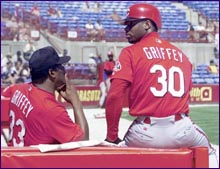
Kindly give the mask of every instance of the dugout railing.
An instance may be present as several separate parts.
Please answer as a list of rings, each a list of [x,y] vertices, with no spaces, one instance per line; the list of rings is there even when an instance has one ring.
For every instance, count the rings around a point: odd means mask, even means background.
[[[178,149],[154,149],[142,148],[108,147],[92,146],[94,147],[86,147],[69,150],[52,152],[42,153],[36,148],[29,147],[17,148],[1,148],[1,167],[4,168],[67,168],[208,168],[209,164],[208,153],[208,149],[204,147],[199,147],[191,149],[186,148]]]

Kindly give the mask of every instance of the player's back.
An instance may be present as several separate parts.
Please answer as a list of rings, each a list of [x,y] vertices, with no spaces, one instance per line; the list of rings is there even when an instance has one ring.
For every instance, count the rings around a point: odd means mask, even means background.
[[[9,108],[10,110],[9,114],[10,120],[10,126],[9,145],[12,146],[20,146],[20,147],[28,145],[33,145],[41,143],[54,143],[55,140],[50,136],[49,128],[50,122],[58,116],[59,116],[61,112],[66,111],[63,107],[59,105],[55,99],[53,94],[37,88],[30,84],[22,84],[18,85],[14,85],[8,88],[3,92],[3,96],[10,97],[10,104]]]
[[[188,113],[188,106],[189,92],[191,88],[191,80],[192,66],[190,62],[183,52],[168,42],[163,40],[158,37],[156,33],[152,33],[142,40],[134,45],[127,48],[131,62],[133,77],[130,94],[130,113],[133,115],[147,115],[159,117],[163,117],[178,113]]]

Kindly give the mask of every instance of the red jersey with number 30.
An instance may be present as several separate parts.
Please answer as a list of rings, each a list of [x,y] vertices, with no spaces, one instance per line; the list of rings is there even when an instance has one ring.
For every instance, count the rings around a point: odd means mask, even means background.
[[[6,97],[10,97],[9,114],[10,121],[9,142],[9,146],[23,147],[24,146],[43,144],[48,144],[63,143],[73,141],[77,141],[81,140],[83,136],[83,132],[79,125],[75,124],[70,118],[65,108],[56,101],[54,95],[38,88],[37,88],[31,84],[19,84],[8,87],[3,91],[2,95]]]
[[[140,42],[123,49],[116,63],[113,74],[112,79],[122,79],[130,82],[131,86],[129,94],[129,104],[130,114],[136,116],[145,115],[157,117],[164,117],[179,113],[188,113],[189,109],[188,105],[192,83],[191,79],[192,69],[192,65],[189,60],[182,51],[168,42],[163,40],[159,37],[157,32],[153,32],[145,36]]]

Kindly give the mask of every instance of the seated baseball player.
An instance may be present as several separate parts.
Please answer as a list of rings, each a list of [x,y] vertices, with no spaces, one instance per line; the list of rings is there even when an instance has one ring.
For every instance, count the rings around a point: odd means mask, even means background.
[[[125,145],[129,147],[160,148],[186,148],[203,146],[209,149],[210,165],[214,164],[218,165],[214,148],[211,145],[205,133],[199,126],[192,122],[189,116],[190,112],[189,105],[190,91],[192,87],[192,65],[187,56],[178,48],[160,37],[158,31],[162,26],[160,11],[153,5],[145,3],[138,3],[130,7],[127,12],[127,16],[124,20],[126,38],[131,45],[122,49],[117,61],[116,61],[113,73],[111,77],[111,85],[107,96],[106,105],[106,110],[107,130],[106,141],[118,144],[121,140],[118,136],[118,132],[119,120],[122,112],[123,100],[127,89],[130,89],[128,94],[129,110],[130,115],[136,117],[124,137]]]
[[[88,124],[84,114],[83,109],[75,88],[70,82],[67,75],[63,64],[67,63],[71,58],[68,56],[59,57],[54,48],[48,46],[35,51],[32,55],[29,61],[29,64],[32,82],[23,84],[18,84],[7,87],[3,92],[2,95],[10,98],[9,113],[10,123],[9,140],[8,145],[10,146],[19,147],[42,144],[53,144],[64,143],[74,141],[89,140],[89,133]],[[75,121],[71,120],[65,107],[55,100],[55,90],[72,106],[72,111]]]

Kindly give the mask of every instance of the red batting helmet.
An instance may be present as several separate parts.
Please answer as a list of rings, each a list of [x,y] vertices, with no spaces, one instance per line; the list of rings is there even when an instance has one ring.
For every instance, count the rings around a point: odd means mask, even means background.
[[[153,21],[156,24],[157,28],[161,28],[162,26],[161,20],[161,16],[159,10],[154,6],[150,4],[142,3],[138,4],[135,4],[130,7],[127,12],[127,17],[123,20],[125,25],[126,25],[126,22],[135,20],[140,19],[149,19]]]

